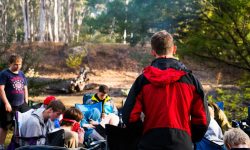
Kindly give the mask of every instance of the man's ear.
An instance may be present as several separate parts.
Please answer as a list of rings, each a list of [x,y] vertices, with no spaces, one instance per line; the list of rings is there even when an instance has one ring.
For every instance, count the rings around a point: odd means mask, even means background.
[[[151,50],[151,55],[155,57],[156,57],[156,54],[155,50]]]
[[[53,112],[52,108],[51,108],[47,109],[48,114],[49,113],[52,113]]]
[[[173,55],[175,55],[177,50],[177,46],[175,44],[172,48],[173,52]]]

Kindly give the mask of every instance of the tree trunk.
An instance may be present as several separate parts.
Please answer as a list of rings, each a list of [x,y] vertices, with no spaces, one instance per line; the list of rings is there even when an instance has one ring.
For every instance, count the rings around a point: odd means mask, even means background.
[[[32,4],[31,6],[30,19],[30,41],[33,42],[34,40],[34,8]]]
[[[56,1],[59,2],[56,4],[58,4],[57,8],[58,20],[58,34],[59,38],[58,36],[58,41],[61,41],[60,37],[62,36],[62,30],[61,32],[62,29],[61,24],[63,23],[61,23],[63,19],[62,18],[61,13],[63,8],[61,6],[61,0]]]
[[[76,41],[79,42],[80,29],[82,24],[82,22],[84,15],[83,17],[84,8],[80,8],[79,13],[78,11],[79,14],[77,16],[77,21],[76,36]]]
[[[3,44],[4,43],[6,42],[6,36],[7,36],[6,32],[7,18],[7,10],[8,6],[7,5],[9,4],[8,0],[4,3],[2,3],[1,10],[2,8],[1,23],[1,31],[2,39],[1,39]]]
[[[58,7],[58,0],[54,0],[54,42],[58,42],[59,41],[58,34],[58,24],[59,26],[58,19],[58,13],[60,16],[58,9],[57,5]]]
[[[75,24],[74,26],[75,12],[75,3],[74,0],[71,4],[71,10],[70,8],[71,12],[71,21],[70,32],[71,30],[69,38],[74,40],[75,38],[75,29],[74,28]]]
[[[6,40],[7,36],[7,21],[8,17],[7,12],[5,12],[4,17],[4,27],[3,31],[4,35],[3,33],[4,37],[3,38],[4,40],[3,41],[4,43],[9,41]],[[7,11],[7,10],[6,9],[6,11]]]
[[[65,36],[66,32],[65,27],[65,21],[66,21],[65,17],[64,13],[65,15],[65,8],[63,6],[63,2],[62,4],[59,0],[58,3],[59,1],[58,6],[59,8],[59,2],[61,6],[59,10],[60,12],[60,17],[58,18],[59,20],[59,41],[65,42]]]
[[[52,28],[51,23],[51,17],[48,17],[48,27],[49,37],[49,41],[54,41],[53,38]]]
[[[71,0],[68,0],[67,3],[67,22],[66,26],[67,30],[66,39],[66,43],[68,43],[70,39],[71,29]]]
[[[39,25],[39,41],[42,42],[45,40],[45,29],[46,25],[45,10],[46,12],[45,4],[45,0],[40,0],[40,18],[39,22],[40,20]]]
[[[26,0],[22,0],[21,3],[22,11],[23,15],[24,33],[25,33],[24,38],[24,42],[27,43],[29,38],[29,26],[28,23],[29,25],[28,17],[29,19],[28,14],[28,3],[27,5],[28,1]]]
[[[52,12],[53,8],[49,6],[52,6],[52,1],[50,0],[48,0],[46,4],[47,12],[46,10],[47,25],[48,39],[47,41],[54,41],[52,30],[52,24],[51,26],[52,21],[51,20],[52,16]]]

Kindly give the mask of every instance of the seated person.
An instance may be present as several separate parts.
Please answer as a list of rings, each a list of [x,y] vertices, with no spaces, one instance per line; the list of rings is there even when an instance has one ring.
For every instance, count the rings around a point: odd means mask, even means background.
[[[215,121],[214,116],[214,111],[212,107],[208,106],[208,108],[210,116],[210,122],[207,130],[205,134],[203,139],[199,142],[195,143],[195,150],[210,149],[225,150],[223,139],[223,134],[221,129],[217,122]],[[207,142],[207,140],[209,141],[211,142]]]
[[[214,112],[214,118],[217,122],[221,128],[223,133],[229,129],[232,128],[232,127],[228,120],[226,115],[225,114],[223,110],[221,110],[217,104],[213,102],[209,102],[209,106],[211,106],[213,108]]]
[[[91,99],[87,100],[86,104],[92,104],[100,102],[102,103],[102,111],[101,120],[98,124],[98,120],[95,120],[96,117],[90,120],[90,124],[95,125],[99,124],[104,128],[105,128],[105,124],[109,124],[117,126],[119,122],[118,111],[113,102],[108,94],[109,90],[109,88],[105,85],[100,85],[97,93],[93,95]]]
[[[80,129],[80,123],[79,123],[83,117],[81,111],[74,107],[70,107],[72,108],[67,109],[64,114],[61,123],[61,129],[64,129],[65,133],[65,146],[68,148],[76,148],[83,144],[84,136],[84,131],[81,127]]]
[[[49,96],[47,96],[44,100],[42,105],[41,106],[41,107],[46,108],[51,101],[56,100],[56,97],[51,95]],[[59,118],[57,118],[53,121],[55,126],[55,128],[59,128],[60,127],[60,123],[59,123],[62,118],[62,115],[60,115]]]
[[[28,138],[26,139],[24,145],[45,145],[46,143],[46,135],[54,129],[54,125],[53,121],[57,118],[65,111],[65,107],[63,103],[59,100],[53,100],[55,101],[51,101],[47,107],[48,108],[39,108],[32,113],[28,120],[29,121],[24,122],[20,129],[22,138],[23,137],[24,137]]]
[[[226,146],[227,149],[230,150],[234,150],[241,149],[250,150],[249,144],[250,142],[249,136],[242,130],[239,128],[232,128],[225,132],[224,137],[224,142]]]
[[[208,106],[210,117],[210,121],[208,129],[206,132],[204,137],[210,141],[215,143],[221,146],[225,145],[224,144],[223,139],[223,135],[222,131],[220,127],[214,118],[214,111],[212,107]]]

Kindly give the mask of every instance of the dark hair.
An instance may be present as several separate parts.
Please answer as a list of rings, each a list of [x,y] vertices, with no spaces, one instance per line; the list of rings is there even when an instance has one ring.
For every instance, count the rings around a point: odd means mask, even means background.
[[[62,114],[65,110],[66,109],[64,104],[59,100],[54,100],[52,101],[48,104],[48,105],[46,109],[53,108],[51,109],[55,112],[56,111],[62,111]]]
[[[83,117],[83,116],[82,112],[78,109],[74,107],[71,107],[65,111],[63,117],[64,119],[68,119],[73,120],[77,122],[81,121]],[[61,125],[64,125],[69,126],[73,124],[73,122],[70,122],[62,120]]]
[[[9,58],[9,64],[11,64],[17,61],[18,60],[22,60],[22,57],[21,56],[16,54],[12,54]]]
[[[155,52],[159,55],[163,55],[167,54],[167,51],[174,45],[173,38],[171,34],[164,30],[157,32],[151,37],[151,46],[154,51],[155,49]]]
[[[110,91],[109,90],[108,86],[104,85],[100,85],[99,88],[99,92],[101,92],[106,94]]]

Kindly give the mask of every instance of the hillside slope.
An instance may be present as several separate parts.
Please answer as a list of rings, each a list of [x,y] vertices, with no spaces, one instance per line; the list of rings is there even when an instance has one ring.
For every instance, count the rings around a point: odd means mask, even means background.
[[[105,84],[111,88],[111,96],[114,96],[119,102],[126,97],[121,96],[121,89],[129,89],[136,78],[142,71],[145,66],[149,65],[153,58],[150,54],[150,47],[130,47],[129,45],[117,44],[91,44],[87,43],[80,47],[87,50],[87,55],[83,59],[81,66],[87,65],[91,70],[90,79],[88,83]],[[74,53],[74,48],[58,43],[59,44],[46,43],[44,44],[34,44],[31,46],[32,52],[30,56],[35,58],[39,56],[42,58],[36,70],[39,74],[39,78],[48,80],[51,79],[61,79],[69,81],[76,77],[79,71],[79,68],[74,69],[67,67],[66,60],[69,54]],[[180,58],[189,69],[193,71],[194,75],[201,81],[206,92],[207,92],[217,86],[232,84],[239,79],[241,71],[221,63],[216,62],[212,62],[208,60],[195,59],[194,57],[185,56]],[[17,48],[19,52],[23,53],[27,50],[27,46],[16,46],[9,50],[12,52]],[[36,99],[42,100],[47,94],[62,95],[62,93],[53,93],[45,93]],[[82,92],[80,93],[71,94],[67,96],[80,96],[75,99],[81,101]],[[83,91],[84,93],[89,92],[96,92],[94,91]],[[67,82],[62,86],[67,86],[68,82]]]

